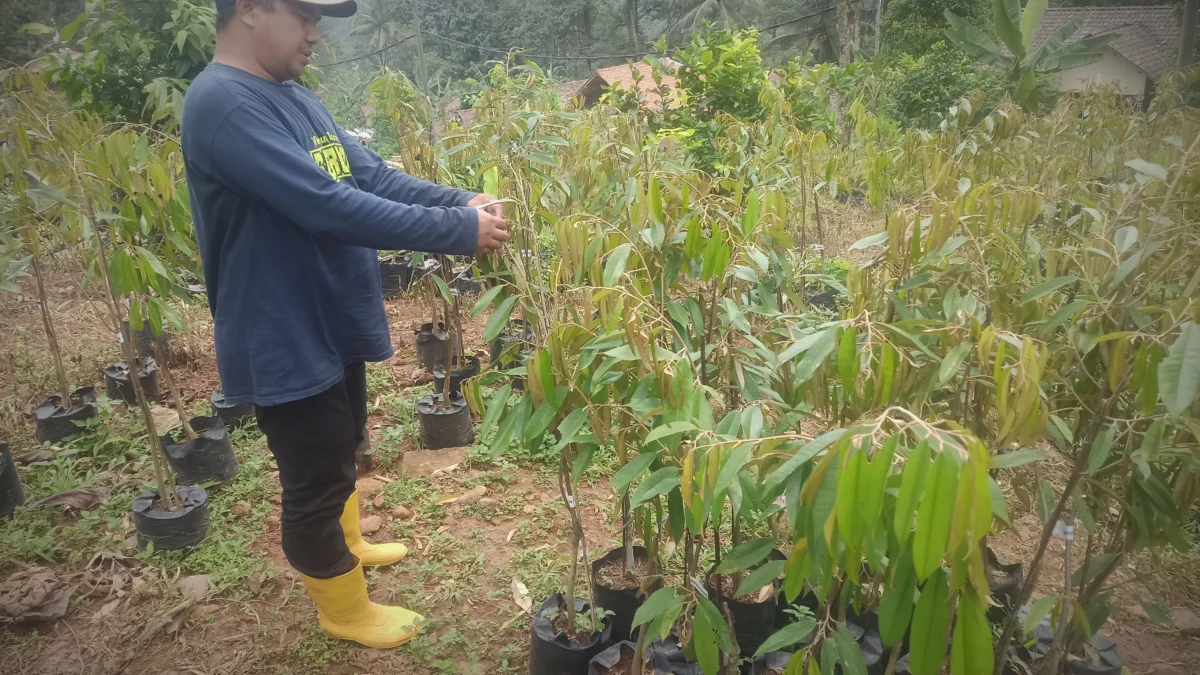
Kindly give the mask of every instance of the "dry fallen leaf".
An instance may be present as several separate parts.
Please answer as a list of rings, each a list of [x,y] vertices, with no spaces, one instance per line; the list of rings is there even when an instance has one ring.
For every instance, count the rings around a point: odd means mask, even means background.
[[[263,582],[261,572],[256,571],[247,578],[247,586],[252,593],[257,595],[261,589]]]
[[[479,485],[457,496],[441,500],[441,504],[450,504],[459,503],[465,505],[469,504],[485,496],[488,492],[488,487]]]
[[[156,429],[160,435],[166,434],[175,429],[181,427],[181,423],[177,412],[173,409],[161,406],[152,405],[150,410],[154,423]]]
[[[211,584],[211,575],[194,575],[183,578],[178,585],[181,595],[187,600],[198,601],[208,594]]]
[[[506,539],[506,543],[510,543],[512,539],[517,531],[517,528],[514,528],[507,534]]]
[[[36,462],[51,461],[56,457],[52,451],[44,449],[40,449],[27,452],[14,458],[14,461],[19,464],[27,464]]]
[[[510,586],[514,601],[526,614],[532,614],[532,600],[529,596],[528,588],[522,582],[515,578],[513,578]]]
[[[113,613],[121,602],[121,598],[117,598],[102,606],[92,617],[92,621],[96,621],[104,619]]]
[[[109,498],[109,491],[103,488],[89,489],[85,488],[72,490],[52,495],[32,504],[31,507],[38,507],[56,505],[62,505],[67,507],[85,511],[104,503]]]
[[[449,526],[443,525],[434,533],[437,534],[441,534],[446,532],[450,529]]]

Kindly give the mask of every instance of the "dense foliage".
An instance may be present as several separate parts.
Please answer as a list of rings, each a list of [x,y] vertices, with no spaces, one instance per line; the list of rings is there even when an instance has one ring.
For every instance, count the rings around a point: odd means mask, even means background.
[[[1052,626],[1038,661],[1054,674],[1098,631],[1113,606],[1113,572],[1144,548],[1187,550],[1187,515],[1200,487],[1200,240],[1200,113],[1179,104],[1182,82],[1169,81],[1145,112],[1103,90],[1063,99],[1042,113],[1029,100],[1030,61],[1008,62],[1024,106],[950,83],[979,73],[945,51],[895,66],[901,72],[931,71],[887,86],[893,70],[879,63],[782,69],[774,82],[763,65],[755,32],[706,29],[678,52],[679,105],[654,104],[618,93],[589,110],[565,104],[537,65],[495,64],[474,93],[475,122],[430,141],[413,87],[397,74],[354,84],[391,123],[401,162],[413,173],[509,199],[511,247],[475,263],[488,288],[475,305],[489,343],[517,317],[528,322],[533,341],[526,352],[468,383],[463,391],[481,421],[478,461],[499,461],[520,447],[550,458],[573,537],[567,596],[585,595],[576,566],[580,556],[594,557],[582,528],[579,480],[598,457],[614,457],[613,510],[620,514],[627,557],[639,542],[664,583],[634,616],[642,646],[674,634],[707,675],[729,671],[751,654],[728,612],[729,600],[766,594],[793,608],[787,623],[755,650],[795,650],[788,672],[866,672],[851,624],[872,613],[892,668],[906,654],[913,675],[1000,673],[1009,660],[1036,660],[1021,648],[1045,616]],[[126,299],[134,326],[168,315],[183,269],[196,268],[176,140],[146,126],[112,128],[88,109],[68,111],[23,72],[5,81],[22,114],[5,132],[6,186],[31,196],[4,211],[63,247],[93,237],[92,278],[109,283],[116,320]],[[1036,512],[1042,527],[1024,581],[999,616],[993,614],[987,538],[1012,523],[1017,506]],[[855,258],[838,272],[819,253],[832,199],[855,191],[881,232],[854,244]],[[1067,575],[1041,587],[1054,591],[1034,602],[1050,540],[1079,524],[1079,534],[1065,539]],[[1051,449],[1069,461],[1069,473],[1054,484],[1037,471]],[[832,308],[809,301],[828,288],[838,297]],[[653,59],[654,78],[670,66]]]

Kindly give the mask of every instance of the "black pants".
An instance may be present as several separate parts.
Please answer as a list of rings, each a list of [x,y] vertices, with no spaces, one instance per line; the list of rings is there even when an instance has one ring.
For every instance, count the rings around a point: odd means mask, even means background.
[[[325,579],[340,576],[354,568],[354,560],[346,544],[339,521],[346,501],[355,490],[356,478],[355,451],[366,431],[367,403],[365,363],[355,363],[345,368],[344,379],[318,395],[280,405],[256,408],[256,417],[278,466],[282,492],[282,548],[289,562],[296,570],[309,577]]]

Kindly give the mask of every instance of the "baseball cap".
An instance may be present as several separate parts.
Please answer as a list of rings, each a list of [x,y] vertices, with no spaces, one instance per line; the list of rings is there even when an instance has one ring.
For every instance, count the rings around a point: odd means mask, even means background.
[[[323,16],[340,18],[352,16],[357,10],[357,2],[354,0],[295,0],[300,4],[316,6],[320,9]],[[214,0],[218,9],[230,5],[234,4],[237,0]]]

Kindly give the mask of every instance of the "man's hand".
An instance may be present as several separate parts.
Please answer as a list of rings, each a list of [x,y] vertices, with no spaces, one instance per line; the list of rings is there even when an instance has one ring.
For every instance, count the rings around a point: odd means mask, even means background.
[[[477,254],[484,254],[493,253],[500,250],[508,240],[507,224],[504,218],[493,214],[489,208],[481,205],[475,205],[478,210],[478,225]],[[495,205],[496,209],[501,205]]]
[[[504,218],[503,208],[503,204],[497,203],[492,203],[498,201],[495,196],[487,194],[477,194],[468,202],[468,206],[477,207],[496,217]]]

